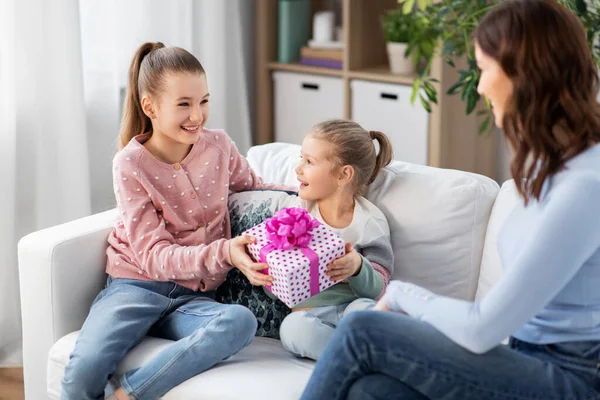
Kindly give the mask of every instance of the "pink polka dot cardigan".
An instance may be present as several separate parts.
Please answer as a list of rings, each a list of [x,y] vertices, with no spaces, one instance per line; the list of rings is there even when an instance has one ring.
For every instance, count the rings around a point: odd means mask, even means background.
[[[277,189],[283,187],[263,184],[262,179],[255,174],[224,130],[206,130],[181,163],[168,164],[156,159],[142,144],[151,136],[147,134],[136,136],[113,160],[114,188],[120,215],[108,239],[106,272],[113,277],[161,281],[172,281],[193,290],[209,291],[217,288],[224,280],[232,267],[229,252],[230,224],[227,206],[228,194],[232,191],[259,189]]]

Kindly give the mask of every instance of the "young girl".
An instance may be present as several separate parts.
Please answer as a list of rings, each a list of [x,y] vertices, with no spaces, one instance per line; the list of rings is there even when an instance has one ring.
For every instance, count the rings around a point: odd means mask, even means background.
[[[389,280],[393,266],[393,255],[388,224],[384,215],[377,207],[362,196],[381,169],[392,161],[391,143],[383,133],[365,130],[355,122],[342,120],[333,120],[316,125],[303,141],[300,164],[295,168],[300,185],[298,197],[290,196],[280,208],[296,206],[306,208],[310,214],[346,241],[346,255],[330,264],[328,274],[337,284],[297,305],[284,320],[280,329],[280,335],[283,346],[295,355],[318,360],[341,318],[349,312],[369,308],[376,304],[373,300],[381,296]],[[257,273],[248,276],[251,282],[257,284],[269,284],[268,276]],[[380,149],[377,154],[374,141],[378,142]]]
[[[250,263],[245,251],[246,238],[229,239],[228,192],[256,188],[268,188],[254,173],[224,131],[204,129],[209,113],[209,95],[205,73],[199,61],[186,50],[157,43],[146,43],[137,50],[129,69],[129,84],[120,136],[122,150],[114,158],[114,186],[120,217],[108,238],[107,261],[108,284],[93,303],[66,368],[62,388],[62,399],[103,399],[105,388],[118,363],[146,334],[176,341],[140,368],[121,375],[120,388],[109,398],[124,399],[157,399],[177,385],[236,353],[251,342],[256,330],[256,318],[243,306],[219,304],[213,300],[213,290],[221,284],[232,267]]]

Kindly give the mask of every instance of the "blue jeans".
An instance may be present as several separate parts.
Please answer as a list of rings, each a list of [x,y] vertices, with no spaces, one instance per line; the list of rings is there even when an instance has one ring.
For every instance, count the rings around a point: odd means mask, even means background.
[[[344,316],[351,312],[368,309],[374,307],[376,303],[373,299],[359,298],[352,302],[339,305],[316,307],[310,310],[295,311],[290,314],[284,319],[280,328],[280,337],[282,346],[296,356],[318,360],[332,336],[336,327]]]
[[[344,399],[365,400],[380,399],[425,400],[429,399],[442,400],[529,399],[554,400],[600,399],[600,342],[577,342],[546,345],[535,345],[512,339],[509,346],[500,345],[484,354],[477,355],[462,348],[428,324],[402,314],[376,311],[360,311],[347,316],[340,323],[317,365],[302,396],[302,400],[317,399]]]
[[[157,399],[174,387],[236,353],[251,342],[256,331],[257,323],[253,314],[244,306],[219,304],[205,294],[195,292],[173,283],[109,278],[108,286],[96,298],[75,345],[63,378],[61,400],[79,400],[104,399],[106,386],[118,363],[127,353],[147,335],[176,341],[142,367],[125,373],[120,377],[120,384],[133,400]]]

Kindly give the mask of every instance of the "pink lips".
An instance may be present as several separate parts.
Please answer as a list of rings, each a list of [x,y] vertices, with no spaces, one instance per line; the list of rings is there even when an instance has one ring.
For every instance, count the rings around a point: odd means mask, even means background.
[[[200,126],[197,126],[196,129],[192,130],[184,129],[184,127],[182,127],[182,130],[187,133],[190,134],[195,134],[199,132]]]

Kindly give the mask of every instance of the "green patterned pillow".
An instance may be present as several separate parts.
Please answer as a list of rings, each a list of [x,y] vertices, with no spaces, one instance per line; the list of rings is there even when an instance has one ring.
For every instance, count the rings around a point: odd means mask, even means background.
[[[249,308],[257,318],[258,322],[257,336],[279,339],[279,329],[283,320],[291,311],[284,303],[277,299],[273,299],[266,294],[262,287],[253,286],[239,270],[234,268],[229,273],[226,280],[216,291],[216,300],[226,304],[239,304]],[[231,224],[232,237],[238,236],[245,231],[259,224],[272,216],[282,202],[290,194],[280,191],[249,191],[231,194],[228,202]]]

